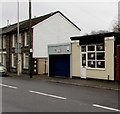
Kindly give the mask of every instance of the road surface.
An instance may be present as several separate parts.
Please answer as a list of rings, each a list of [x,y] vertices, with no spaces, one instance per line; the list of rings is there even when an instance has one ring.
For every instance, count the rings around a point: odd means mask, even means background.
[[[51,82],[43,80],[37,80],[23,79],[12,77],[3,77],[2,79],[2,83],[0,83],[0,85],[2,88],[2,112],[120,112],[119,108],[118,107],[118,93],[117,91],[101,89],[88,87],[84,87],[71,85],[56,83]]]

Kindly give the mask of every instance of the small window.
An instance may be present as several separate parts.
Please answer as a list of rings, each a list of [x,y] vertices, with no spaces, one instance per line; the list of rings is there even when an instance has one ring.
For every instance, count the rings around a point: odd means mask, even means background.
[[[105,62],[103,61],[97,61],[97,68],[105,68]]]
[[[81,46],[81,52],[86,52],[86,46]]]
[[[17,36],[18,35],[14,34],[12,36],[12,47],[16,47],[15,46],[17,42]]]
[[[2,54],[0,54],[0,63],[2,63]]]
[[[88,51],[95,51],[95,46],[88,46]]]
[[[28,32],[25,32],[25,46],[28,46]]]
[[[82,66],[86,66],[86,54],[82,54]]]
[[[28,69],[29,63],[29,55],[25,53],[24,54],[24,68],[27,69]]]
[[[6,66],[6,54],[3,54],[3,65]]]
[[[12,54],[12,67],[15,68],[16,68],[17,65],[16,54]]]
[[[86,66],[88,68],[93,68],[91,69],[96,68],[105,68],[105,56],[104,45],[102,44],[99,44],[95,45],[91,45],[81,46],[82,59],[81,63],[82,61],[82,66]]]
[[[96,45],[96,51],[104,51],[104,45]]]
[[[88,53],[88,60],[95,60],[95,53]]]
[[[104,60],[105,58],[105,53],[103,52],[99,53],[97,53],[97,60]]]
[[[6,65],[6,54],[0,54],[0,64],[4,65],[5,67]]]
[[[88,61],[88,67],[95,68],[95,61]]]
[[[3,49],[7,48],[6,47],[6,38],[7,37],[3,36]]]
[[[0,36],[0,49],[2,49],[2,38]]]

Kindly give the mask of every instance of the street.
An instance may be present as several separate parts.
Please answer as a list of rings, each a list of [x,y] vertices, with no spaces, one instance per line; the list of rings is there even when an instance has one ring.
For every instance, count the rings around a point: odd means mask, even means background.
[[[120,112],[120,110],[118,110],[118,91],[109,90],[94,88],[89,87],[85,87],[70,85],[57,83],[53,83],[48,81],[42,80],[37,80],[23,79],[11,77],[3,77],[0,86],[2,86],[2,112]]]

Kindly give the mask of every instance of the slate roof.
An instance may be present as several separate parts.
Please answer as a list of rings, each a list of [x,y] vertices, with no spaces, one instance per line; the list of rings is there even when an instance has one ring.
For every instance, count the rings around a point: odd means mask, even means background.
[[[43,21],[56,14],[57,13],[59,13],[63,16],[71,23],[78,29],[81,31],[82,30],[78,27],[65,16],[59,11],[55,11],[57,12],[53,12],[39,17],[31,19],[32,23],[31,21],[32,25],[33,26]],[[13,24],[12,25],[1,28],[2,32],[2,34],[4,34],[18,30],[17,29],[17,23]],[[21,22],[19,22],[20,31],[22,29],[27,29],[29,26],[29,19]]]

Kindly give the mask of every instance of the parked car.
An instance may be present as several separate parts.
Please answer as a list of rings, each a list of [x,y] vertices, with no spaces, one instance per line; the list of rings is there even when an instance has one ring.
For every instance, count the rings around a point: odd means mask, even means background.
[[[1,64],[0,65],[0,76],[5,76],[7,72],[7,70],[5,66]]]

